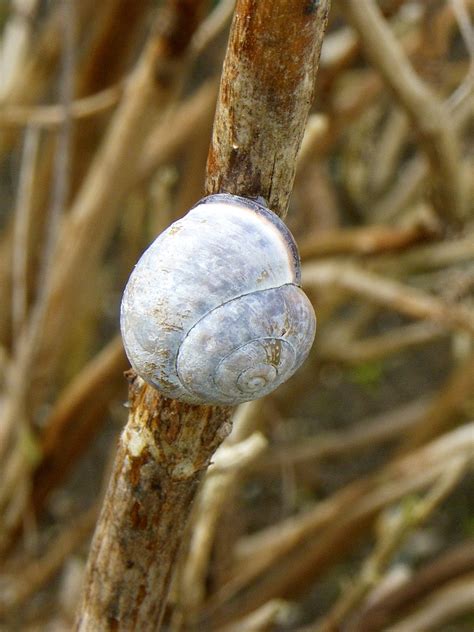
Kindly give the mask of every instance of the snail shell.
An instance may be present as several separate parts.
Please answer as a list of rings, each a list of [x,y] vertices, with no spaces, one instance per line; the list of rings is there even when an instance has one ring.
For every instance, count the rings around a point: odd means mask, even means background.
[[[314,339],[316,323],[313,307],[300,287],[300,262],[295,242],[286,225],[272,212],[256,201],[227,194],[216,194],[203,199],[182,219],[174,223],[155,240],[142,256],[131,275],[124,293],[121,309],[121,330],[127,356],[137,373],[166,396],[191,403],[232,405],[259,398],[269,393],[291,376],[306,358]]]

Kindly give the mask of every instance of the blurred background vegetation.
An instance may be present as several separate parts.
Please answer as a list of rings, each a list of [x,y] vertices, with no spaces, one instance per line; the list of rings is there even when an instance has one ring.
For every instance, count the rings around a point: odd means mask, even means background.
[[[470,632],[474,629],[474,348],[474,195],[474,4],[473,0],[334,0],[317,79],[317,93],[298,160],[296,180],[287,221],[301,249],[304,285],[318,316],[316,343],[305,366],[270,398],[242,406],[236,414],[249,450],[233,467],[210,470],[198,500],[172,592],[166,626],[171,630],[281,630],[425,632],[431,630]],[[234,2],[210,2],[206,16],[172,66],[160,63],[160,53],[147,47],[154,29],[166,28],[173,3],[148,0],[0,0],[0,630],[71,630],[88,547],[118,435],[127,417],[126,362],[118,334],[118,305],[127,277],[146,244],[201,197],[219,79]]]

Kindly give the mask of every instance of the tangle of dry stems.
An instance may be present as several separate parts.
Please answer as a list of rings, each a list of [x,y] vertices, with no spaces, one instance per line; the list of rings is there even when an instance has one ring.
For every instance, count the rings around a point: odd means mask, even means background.
[[[400,581],[394,579],[392,562],[409,535],[437,522],[437,504],[457,518],[451,496],[463,490],[472,475],[473,302],[472,123],[474,112],[472,0],[453,0],[439,3],[343,0],[335,2],[318,75],[316,103],[297,162],[303,116],[290,110],[305,101],[306,114],[312,91],[281,108],[292,124],[271,115],[277,96],[259,101],[261,86],[255,92],[250,146],[241,145],[242,161],[253,168],[237,171],[227,152],[237,131],[224,125],[229,108],[239,125],[244,117],[239,108],[247,97],[237,80],[241,58],[228,60],[224,76],[232,79],[233,102],[219,104],[206,189],[266,195],[277,212],[285,214],[296,169],[290,221],[302,248],[304,282],[318,313],[318,341],[307,368],[270,401],[247,404],[233,414],[233,431],[223,443],[201,485],[191,516],[172,594],[168,602],[170,629],[259,630],[302,613],[288,606],[288,598],[300,601],[318,580],[324,588],[352,551],[362,557],[360,542],[376,542],[332,604],[325,601],[309,629],[407,632],[432,629],[472,612],[473,545],[467,537]],[[33,593],[56,594],[48,583],[93,530],[97,501],[76,520],[62,519],[60,537],[51,538],[43,511],[52,516],[56,496],[71,494],[67,482],[104,427],[125,399],[123,376],[126,363],[111,315],[130,263],[153,235],[149,225],[164,225],[200,194],[204,161],[216,100],[223,37],[234,2],[223,0],[208,15],[206,2],[191,21],[186,0],[167,0],[164,14],[156,15],[151,0],[73,3],[75,15],[63,13],[72,3],[64,0],[41,15],[35,0],[14,0],[1,33],[0,142],[2,196],[12,160],[20,165],[12,213],[3,215],[0,242],[0,549],[2,555],[0,617],[15,626],[21,609],[35,617]],[[402,362],[409,380],[416,380],[408,359],[432,349],[445,360],[441,379],[423,366],[429,386],[407,396],[384,400],[377,415],[369,408],[352,428],[323,433],[314,422],[307,436],[308,418],[300,406],[318,395],[339,372]],[[242,489],[279,485],[282,468],[291,468],[297,491],[312,493],[292,517],[270,519],[257,511],[257,530],[248,534]],[[182,416],[134,381],[130,390],[137,403],[130,417],[138,422],[143,410]],[[228,429],[229,411],[211,413],[221,430],[208,445],[211,454]],[[347,476],[327,491],[322,483],[333,462]],[[284,419],[290,439],[274,446],[278,419]],[[185,493],[184,515],[202,477],[201,471]],[[368,461],[363,473],[352,474],[347,466],[359,457]],[[57,610],[48,617],[70,627],[72,614]],[[308,417],[335,421],[336,414],[315,408]],[[282,143],[292,151],[285,163],[278,151]],[[185,26],[170,19],[186,12]],[[30,553],[35,540],[40,554]],[[182,174],[185,163],[194,174]]]

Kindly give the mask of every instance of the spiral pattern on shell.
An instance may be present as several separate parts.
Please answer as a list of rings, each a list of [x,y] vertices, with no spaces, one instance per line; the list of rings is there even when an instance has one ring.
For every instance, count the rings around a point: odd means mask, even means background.
[[[121,330],[127,356],[137,373],[166,396],[192,403],[232,405],[258,398],[269,393],[291,376],[306,358],[314,338],[316,323],[313,307],[300,287],[300,262],[294,239],[284,223],[272,212],[258,202],[227,194],[216,194],[203,199],[183,218],[174,223],[155,240],[139,260],[126,286],[121,307]]]

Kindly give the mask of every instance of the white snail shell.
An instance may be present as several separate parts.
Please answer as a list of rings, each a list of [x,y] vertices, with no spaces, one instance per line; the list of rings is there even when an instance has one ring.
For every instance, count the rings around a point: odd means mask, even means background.
[[[316,319],[310,302],[300,287],[300,262],[295,242],[288,228],[278,217],[259,202],[227,194],[216,194],[203,199],[182,219],[174,223],[155,240],[142,256],[131,275],[124,293],[121,309],[121,330],[127,356],[137,373],[166,396],[191,403],[232,405],[259,398],[271,392],[294,373],[309,353],[315,335]]]

